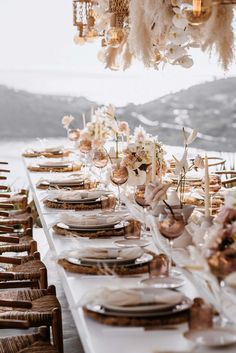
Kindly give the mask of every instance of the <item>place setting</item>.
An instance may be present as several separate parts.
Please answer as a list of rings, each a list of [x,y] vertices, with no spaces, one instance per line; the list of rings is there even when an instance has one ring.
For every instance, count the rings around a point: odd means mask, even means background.
[[[28,158],[36,158],[40,157],[51,158],[62,158],[69,157],[72,152],[71,150],[67,149],[63,146],[55,146],[55,147],[27,148],[22,154],[23,157]]]
[[[101,209],[107,210],[111,209],[115,209],[116,203],[116,199],[115,195],[111,192],[107,190],[91,189],[93,190],[79,190],[75,191],[67,190],[62,190],[48,191],[48,196],[45,197],[43,202],[45,207],[53,209],[72,210],[81,210],[81,211]]]
[[[189,310],[192,304],[192,301],[182,293],[166,289],[161,289],[149,287],[132,287],[130,288],[116,288],[118,289],[108,288],[99,289],[93,294],[88,295],[81,299],[81,304],[86,315],[95,320],[103,324],[108,325],[135,327],[140,326],[146,328],[154,326],[155,327],[159,327],[171,325],[177,325],[188,321]]]
[[[68,250],[59,255],[58,264],[68,271],[71,272],[78,273],[86,275],[119,276],[139,275],[148,272],[148,265],[153,258],[152,252],[146,251],[140,247],[120,249],[116,247],[96,247],[90,246],[88,247],[79,248],[76,250]]]
[[[61,189],[72,190],[94,189],[98,188],[99,182],[91,178],[91,179],[87,177],[82,173],[75,173],[77,174],[73,174],[59,178],[58,176],[49,178],[41,178],[37,183],[37,188],[43,190]]]
[[[92,238],[98,238],[123,237],[130,234],[134,234],[138,238],[140,231],[140,227],[139,223],[134,220],[127,215],[122,217],[114,212],[109,211],[109,214],[105,215],[102,213],[98,214],[80,215],[64,213],[60,215],[59,220],[53,227],[54,232],[60,235],[78,237],[94,239]]]
[[[72,172],[80,171],[82,167],[82,163],[78,163],[71,160],[60,160],[52,161],[54,160],[49,160],[45,159],[41,159],[38,161],[29,165],[27,167],[30,172],[42,172],[49,173],[53,172],[57,173]]]

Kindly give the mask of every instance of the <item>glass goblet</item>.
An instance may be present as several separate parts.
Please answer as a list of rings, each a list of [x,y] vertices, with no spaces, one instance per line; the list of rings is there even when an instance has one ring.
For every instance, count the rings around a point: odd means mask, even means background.
[[[92,162],[96,168],[98,168],[100,171],[100,185],[102,182],[102,169],[106,167],[108,163],[109,159],[108,153],[106,151],[103,147],[99,147],[101,148],[95,149],[92,153]]]
[[[145,192],[146,186],[144,185],[140,185],[136,187],[135,194],[135,200],[139,206],[143,207],[144,215],[143,232],[142,232],[145,237],[145,235],[147,236],[149,235],[150,237],[150,233],[147,228],[146,222],[147,210],[150,205],[146,202],[145,197]]]
[[[184,218],[182,214],[162,214],[162,212],[159,216],[158,225],[159,230],[162,235],[166,238],[168,239],[170,246],[170,253],[169,258],[170,256],[169,265],[169,273],[171,273],[172,263],[172,251],[174,239],[175,239],[181,236],[184,231],[185,227],[185,223]]]
[[[68,129],[67,132],[67,136],[70,141],[74,142],[74,150],[76,147],[76,142],[79,140],[80,136],[80,129]]]
[[[113,165],[111,171],[110,178],[113,183],[117,185],[118,189],[118,209],[121,209],[120,190],[120,186],[124,184],[125,184],[128,179],[129,175],[127,167],[123,165],[122,165],[119,161]]]
[[[89,154],[92,148],[92,144],[91,140],[87,139],[82,139],[81,141],[80,139],[79,145],[78,147],[80,152],[85,156],[84,161],[85,161],[84,163],[84,167],[85,171],[87,171],[88,157]]]

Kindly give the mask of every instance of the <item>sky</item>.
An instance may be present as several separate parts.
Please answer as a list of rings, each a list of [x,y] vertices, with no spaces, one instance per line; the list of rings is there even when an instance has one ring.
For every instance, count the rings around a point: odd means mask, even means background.
[[[111,102],[117,105],[124,105],[130,102],[138,104],[150,101],[163,95],[183,89],[201,82],[209,81],[218,78],[236,76],[236,65],[233,65],[226,75],[218,65],[214,57],[209,60],[208,56],[194,49],[192,53],[195,64],[190,70],[170,65],[159,71],[145,69],[141,63],[135,62],[131,69],[124,72],[112,72],[103,68],[102,64],[97,60],[97,53],[100,47],[100,42],[79,47],[74,44],[73,39],[76,30],[72,24],[72,0],[0,0],[0,83],[19,89],[23,89],[36,93],[72,95],[78,96],[82,95],[100,103],[106,103]]]

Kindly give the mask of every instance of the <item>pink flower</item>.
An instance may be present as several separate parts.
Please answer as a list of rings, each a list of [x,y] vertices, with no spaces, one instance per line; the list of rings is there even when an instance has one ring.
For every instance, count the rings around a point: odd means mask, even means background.
[[[64,116],[62,119],[62,124],[65,129],[68,129],[70,124],[71,124],[74,119],[75,118],[71,115],[67,116]]]
[[[119,132],[125,134],[123,135],[127,134],[128,131],[129,133],[129,125],[126,121],[122,121],[118,123],[118,128]]]
[[[199,155],[197,155],[194,160],[194,167],[201,169],[204,169],[204,159]]]

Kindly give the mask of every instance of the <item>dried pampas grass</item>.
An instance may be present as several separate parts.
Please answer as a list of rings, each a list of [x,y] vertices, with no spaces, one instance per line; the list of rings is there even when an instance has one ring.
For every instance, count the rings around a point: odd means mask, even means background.
[[[214,50],[218,56],[218,60],[221,65],[226,72],[233,60],[234,54],[234,36],[232,24],[233,18],[233,5],[222,5],[213,7],[213,13],[210,19],[203,28],[202,33],[201,33],[205,41],[203,42],[202,49],[208,51],[211,55]]]

